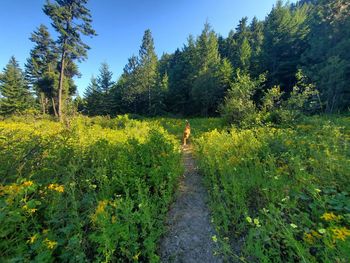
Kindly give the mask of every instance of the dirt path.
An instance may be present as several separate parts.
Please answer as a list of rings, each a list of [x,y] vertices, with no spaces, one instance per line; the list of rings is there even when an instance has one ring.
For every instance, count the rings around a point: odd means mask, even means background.
[[[207,204],[207,192],[203,185],[202,178],[198,171],[192,155],[192,150],[191,146],[186,146],[183,151],[183,160],[185,168],[185,172],[180,184],[176,199],[169,211],[167,223],[167,232],[161,241],[160,246],[161,262],[184,262],[189,263],[194,262],[209,263],[223,262],[220,258],[214,255],[214,251],[217,250],[217,244],[212,241],[212,237],[216,234],[210,223],[210,213]]]

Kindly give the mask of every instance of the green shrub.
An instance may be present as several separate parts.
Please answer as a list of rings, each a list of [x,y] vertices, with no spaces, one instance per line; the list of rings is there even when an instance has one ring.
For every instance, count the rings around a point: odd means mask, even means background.
[[[346,262],[349,257],[350,245],[350,167],[349,163],[350,121],[349,117],[330,118],[324,117],[304,118],[302,123],[290,128],[269,127],[241,130],[231,129],[229,133],[214,131],[206,133],[196,141],[196,151],[199,161],[199,166],[204,175],[209,190],[214,222],[228,259],[232,260],[238,256],[250,262]],[[237,244],[240,240],[244,240],[240,253],[234,257],[238,248],[227,249],[232,244]]]
[[[97,261],[108,262],[155,262],[159,261],[156,251],[158,239],[163,232],[163,222],[176,185],[177,179],[182,172],[178,142],[158,124],[131,120],[126,116],[114,119],[78,117],[70,120],[69,128],[58,123],[46,120],[38,120],[32,123],[5,121],[0,123],[0,174],[1,178],[0,193],[0,253],[3,261],[23,261],[50,262],[54,261],[75,262]]]
[[[252,97],[257,89],[262,85],[265,80],[265,76],[261,75],[258,79],[254,80],[249,75],[244,73],[242,74],[237,70],[237,76],[231,87],[228,91],[223,104],[219,106],[219,111],[222,117],[229,123],[239,126],[250,126],[256,123],[256,117],[257,109],[254,102],[253,103]]]

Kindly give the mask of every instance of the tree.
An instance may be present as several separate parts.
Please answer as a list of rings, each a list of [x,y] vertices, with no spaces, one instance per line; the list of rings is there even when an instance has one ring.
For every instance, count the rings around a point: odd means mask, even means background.
[[[52,107],[54,108],[54,112],[56,112],[55,105],[55,101],[57,94],[56,87],[58,80],[57,63],[58,65],[56,49],[54,41],[51,38],[46,26],[40,25],[38,29],[32,33],[30,40],[35,43],[34,47],[30,52],[30,58],[27,59],[27,63],[25,65],[25,71],[26,79],[33,87],[36,92],[37,96],[40,100],[41,105],[43,114],[47,113],[49,101],[52,101]]]
[[[224,119],[229,123],[241,126],[248,125],[255,123],[255,114],[257,111],[256,105],[255,105],[253,100],[253,96],[257,89],[261,87],[265,81],[265,75],[260,75],[258,79],[252,79],[247,73],[237,70],[235,79],[227,93],[223,104],[220,105],[219,110]]]
[[[113,74],[109,69],[109,65],[106,63],[102,63],[100,69],[100,74],[97,79],[97,84],[101,93],[100,108],[100,112],[99,114],[103,115],[110,114],[113,102],[112,93],[111,95],[111,90],[114,84],[114,81],[112,81]]]
[[[153,105],[158,99],[156,94],[159,82],[158,61],[154,48],[154,44],[151,32],[149,29],[145,31],[140,48],[138,57],[134,55],[128,60],[128,63],[125,67],[120,81],[118,81],[117,87],[114,91],[114,96],[121,98],[121,101],[124,106],[124,110],[128,109],[130,111],[140,114],[152,114],[155,110],[155,106]]]
[[[86,103],[85,107],[86,111],[89,115],[104,115],[111,114],[113,109],[113,103],[114,95],[112,92],[115,83],[112,80],[113,73],[109,69],[108,63],[102,63],[99,72],[100,70],[99,76],[96,78],[92,77],[90,83],[85,92],[84,96]]]
[[[250,42],[251,52],[250,69],[250,73],[252,77],[257,77],[265,71],[265,69],[261,67],[261,63],[262,46],[264,42],[264,34],[263,32],[264,28],[264,24],[255,17],[254,17],[250,25],[250,29],[251,35],[249,40]]]
[[[247,26],[248,18],[244,16],[239,22],[235,30],[231,30],[228,37],[226,41],[226,56],[235,68],[240,68],[244,70],[248,70],[249,66],[249,62],[251,54],[251,50],[249,41],[250,35],[250,31],[248,25]]]
[[[341,111],[348,110],[350,103],[350,90],[349,86],[350,76],[350,54],[348,51],[350,48],[350,5],[348,1],[344,0],[333,0],[329,1],[321,0],[313,4],[312,9],[313,11],[309,17],[310,33],[308,36],[308,47],[303,54],[302,60],[303,66],[303,70],[308,77],[316,84],[319,89],[321,98],[327,112]]]
[[[283,4],[283,1],[279,0],[273,8],[265,20],[264,33],[264,40],[262,52],[262,62],[264,69],[268,71],[268,81],[270,85],[281,85],[283,91],[290,92],[296,81],[295,76],[296,72],[301,60],[301,56],[306,47],[306,37],[309,31],[309,27],[306,22],[307,20],[309,9],[307,5],[301,7],[296,9],[291,9],[289,4]]]
[[[153,38],[150,30],[148,28],[144,33],[139,53],[139,83],[141,84],[143,93],[146,92],[147,96],[148,108],[148,114],[152,113],[151,112],[153,99],[152,94],[156,84],[157,78],[157,65],[158,61],[157,57],[155,53],[154,44]]]
[[[169,67],[167,71],[169,79],[169,90],[168,95],[166,101],[167,101],[168,109],[172,112],[179,114],[186,115],[191,115],[197,112],[193,105],[193,100],[192,93],[193,84],[197,74],[198,70],[198,66],[197,57],[198,59],[196,44],[193,36],[190,35],[187,40],[187,44],[181,49],[183,50],[177,49],[172,56],[169,63]]]
[[[142,87],[140,83],[139,72],[139,60],[137,56],[134,55],[129,58],[126,66],[124,67],[122,76],[116,85],[120,87],[116,92],[120,93],[121,102],[124,107],[124,112],[131,112],[138,113],[138,107],[140,95],[142,94]],[[119,96],[116,94],[115,92],[115,96]]]
[[[86,103],[84,110],[85,110],[87,114],[91,116],[98,115],[100,110],[100,103],[102,95],[101,91],[96,78],[92,77],[90,81],[90,83],[85,91],[84,95],[84,99]]]
[[[168,93],[169,89],[169,81],[168,74],[165,72],[161,77],[159,74],[159,79],[157,80],[157,84],[154,93],[153,99],[152,110],[151,114],[154,115],[159,115],[165,113],[166,111],[165,99]]]
[[[244,71],[249,71],[250,65],[251,55],[252,53],[251,48],[249,43],[248,38],[245,37],[241,42],[238,48],[238,57],[239,59],[238,68],[240,68]]]
[[[231,87],[233,79],[233,68],[231,64],[227,58],[224,58],[220,64],[220,65],[216,74],[217,81],[218,85],[218,89],[215,94],[216,96],[215,100],[216,104],[216,108],[221,104],[224,98],[226,93]]]
[[[44,13],[49,16],[52,21],[52,25],[59,35],[58,41],[57,42],[60,54],[60,58],[59,62],[60,68],[58,94],[58,114],[61,121],[63,120],[63,94],[65,75],[65,70],[68,59],[72,62],[75,60],[84,60],[87,56],[88,45],[83,42],[81,38],[82,35],[89,36],[97,35],[96,34],[91,25],[92,20],[89,9],[85,8],[88,0],[56,0],[53,4],[48,0],[44,6]]]
[[[214,31],[210,27],[209,23],[205,23],[204,28],[201,34],[198,38],[196,42],[196,57],[197,55],[196,63],[197,73],[192,89],[192,94],[195,104],[198,113],[199,112],[205,116],[215,113],[217,104],[217,100],[216,93],[221,89],[217,77],[217,73],[219,69],[221,61],[220,56],[218,50],[218,42],[217,37]]]
[[[30,93],[29,88],[25,80],[24,75],[16,59],[12,56],[4,69],[0,79],[0,113],[3,115],[8,115],[21,112],[33,106],[33,98]]]

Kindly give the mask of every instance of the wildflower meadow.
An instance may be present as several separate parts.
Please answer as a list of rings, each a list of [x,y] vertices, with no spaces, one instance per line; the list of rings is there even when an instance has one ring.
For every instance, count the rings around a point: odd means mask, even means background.
[[[139,121],[129,120],[126,116],[114,119],[79,117],[71,121],[69,129],[60,123],[45,120],[15,121],[8,120],[0,122],[0,171],[1,175],[0,196],[0,251],[2,262],[84,262],[88,261],[109,262],[157,262],[157,242],[163,231],[163,221],[173,194],[178,176],[182,173],[179,146],[175,138],[158,125]]]
[[[315,116],[306,118],[294,126],[262,127],[243,129],[232,128],[228,130],[220,131],[215,130],[204,134],[195,141],[200,168],[205,177],[210,196],[211,207],[213,214],[212,220],[219,234],[221,246],[228,261],[237,260],[244,262],[347,262],[350,257],[350,136],[350,117],[319,117]]]

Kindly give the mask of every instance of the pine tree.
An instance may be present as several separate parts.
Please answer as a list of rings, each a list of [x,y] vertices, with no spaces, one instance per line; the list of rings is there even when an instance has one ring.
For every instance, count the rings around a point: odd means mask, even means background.
[[[197,53],[196,51],[197,59],[197,64],[196,64],[198,71],[209,68],[213,68],[217,66],[220,61],[220,57],[218,51],[218,41],[217,37],[215,33],[211,28],[210,23],[206,22],[203,30],[196,42],[196,47]]]
[[[84,111],[89,115],[92,116],[99,115],[100,111],[100,108],[102,93],[99,86],[96,78],[92,77],[90,81],[90,83],[85,91],[84,95],[84,99],[86,103]]]
[[[244,71],[249,71],[252,51],[249,43],[248,38],[244,37],[241,42],[238,48],[238,55],[239,61],[238,68],[240,68]]]
[[[168,75],[166,72],[161,76],[160,74],[159,76],[156,87],[154,91],[154,94],[152,108],[152,115],[158,115],[162,114],[166,112],[166,108],[165,99],[168,93],[169,89],[169,80]]]
[[[30,58],[27,59],[27,63],[25,65],[25,70],[26,78],[36,92],[37,96],[40,100],[41,105],[43,114],[47,113],[47,108],[50,101],[53,101],[52,107],[55,107],[55,102],[57,94],[56,88],[57,88],[58,77],[57,66],[57,55],[54,42],[51,38],[46,26],[41,25],[38,29],[32,33],[30,40],[35,43],[34,47],[30,52]]]
[[[97,83],[101,92],[100,110],[100,114],[102,115],[106,115],[111,113],[111,110],[113,106],[113,100],[111,92],[111,90],[114,84],[114,81],[112,81],[113,74],[109,69],[109,65],[106,63],[102,63],[102,64],[100,68],[100,74],[97,79]]]
[[[280,84],[284,92],[285,91],[290,92],[296,81],[295,76],[298,66],[300,63],[302,53],[306,47],[306,37],[309,31],[309,28],[306,22],[307,16],[309,9],[306,5],[293,11],[288,4],[283,4],[283,1],[278,0],[274,7],[266,19],[264,30],[264,42],[263,47],[262,62],[265,70],[269,71],[268,78],[270,86]]]
[[[169,64],[169,68],[167,72],[169,80],[169,90],[168,95],[166,100],[169,109],[173,112],[178,114],[189,115],[196,113],[196,109],[193,106],[192,90],[194,81],[198,73],[198,57],[196,45],[194,37],[190,35],[187,40],[187,44],[181,49],[183,50],[177,49],[171,58]]]
[[[171,112],[185,114],[186,110],[186,104],[189,100],[189,94],[192,86],[187,86],[186,80],[189,76],[189,72],[188,67],[191,65],[188,62],[188,55],[186,51],[181,51],[177,49],[170,59],[168,72],[169,84],[169,90],[168,95],[166,100],[168,107]],[[186,45],[183,49],[187,49]]]
[[[231,88],[233,80],[233,68],[231,64],[227,58],[224,58],[220,64],[219,68],[216,74],[217,81],[218,85],[218,89],[215,93],[215,108],[217,108],[219,104],[221,104],[224,98],[227,91]]]
[[[240,68],[244,70],[248,70],[250,64],[251,50],[249,41],[250,35],[250,31],[248,25],[248,17],[243,17],[239,22],[235,30],[236,31],[231,31],[227,40],[227,57],[235,68]]]
[[[65,74],[65,69],[67,65],[67,60],[73,61],[76,60],[81,60],[86,59],[89,46],[84,43],[81,38],[81,35],[90,36],[96,35],[96,34],[91,25],[92,20],[91,18],[90,11],[86,8],[87,0],[55,0],[55,4],[47,1],[44,7],[45,14],[49,16],[52,21],[52,25],[59,35],[57,43],[60,51],[60,61],[59,59],[60,71],[58,93],[58,114],[62,122],[63,118],[63,98]]]
[[[144,34],[141,47],[139,53],[139,83],[141,84],[143,93],[147,95],[147,102],[148,114],[150,114],[152,109],[152,103],[153,101],[152,94],[155,88],[157,79],[157,65],[158,61],[157,57],[155,53],[154,43],[151,32],[148,28]]]
[[[210,27],[209,23],[206,23],[202,32],[196,42],[196,57],[197,55],[196,65],[198,72],[198,74],[194,82],[192,90],[192,94],[195,104],[197,111],[201,113],[202,115],[207,116],[215,111],[216,100],[215,99],[217,90],[220,89],[217,82],[216,73],[219,68],[220,64],[220,58],[218,50],[218,42],[217,37],[214,31]]]
[[[134,55],[129,58],[126,66],[124,67],[122,76],[118,82],[118,87],[119,85],[118,94],[120,92],[121,102],[124,107],[124,112],[128,112],[139,113],[138,108],[141,95],[143,91],[142,86],[140,82],[139,71],[140,71],[139,60],[137,56]]]
[[[350,54],[348,51],[350,48],[350,4],[344,0],[337,0],[327,1],[324,0],[314,3],[312,15],[310,17],[309,22],[311,31],[308,37],[308,47],[303,54],[302,63],[303,61],[303,70],[310,79],[315,82],[317,87],[320,91],[321,97],[327,112],[341,111],[348,110],[350,103],[350,90],[349,86],[350,76]]]
[[[236,28],[236,31],[234,36],[238,42],[241,42],[243,39],[251,37],[250,36],[250,31],[248,25],[248,17],[243,17],[239,22],[239,23]]]
[[[4,69],[0,79],[0,96],[1,100],[0,105],[0,113],[3,115],[8,115],[22,112],[27,109],[33,106],[33,98],[30,93],[29,89],[24,77],[24,74],[20,68],[18,63],[13,55]]]
[[[261,66],[261,62],[260,64],[261,59],[262,47],[264,39],[264,35],[263,30],[264,30],[264,26],[263,22],[257,21],[259,20],[255,17],[254,17],[249,27],[251,33],[250,42],[251,51],[250,72],[252,77],[257,77],[264,72],[264,70]]]

